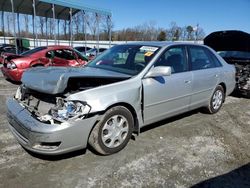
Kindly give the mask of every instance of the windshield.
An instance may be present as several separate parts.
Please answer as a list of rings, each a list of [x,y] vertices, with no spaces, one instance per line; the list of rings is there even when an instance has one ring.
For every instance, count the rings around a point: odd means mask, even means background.
[[[250,59],[250,52],[238,51],[218,51],[218,53],[221,57],[225,58],[229,58],[244,59]]]
[[[43,50],[47,48],[48,47],[38,47],[36,48],[35,48],[31,50],[29,50],[25,52],[21,53],[21,55],[26,56],[31,55],[35,53]]]
[[[98,68],[109,70],[122,73],[131,75],[135,75],[142,71],[144,68],[157,52],[159,49],[159,47],[152,46],[138,45],[118,45],[109,49],[104,52],[91,62],[87,66]]]
[[[78,58],[84,61],[88,61],[88,58],[82,54],[82,53],[75,49],[74,50],[78,56]]]
[[[88,53],[96,52],[98,50],[96,48],[92,48],[92,49],[87,50],[87,54]]]

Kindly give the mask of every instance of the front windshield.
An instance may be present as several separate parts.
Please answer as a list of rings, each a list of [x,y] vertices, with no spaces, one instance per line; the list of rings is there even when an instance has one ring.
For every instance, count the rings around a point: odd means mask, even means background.
[[[92,49],[87,50],[87,52],[94,52],[98,49],[94,48]]]
[[[135,75],[142,71],[144,68],[157,52],[159,49],[159,47],[143,45],[118,45],[109,49],[104,52],[91,62],[87,66],[92,67],[99,68],[109,70],[122,73],[131,75]]]
[[[21,55],[26,56],[31,55],[35,53],[43,50],[47,48],[48,47],[38,47],[36,48],[35,48],[31,50],[26,51],[22,53],[21,54]]]

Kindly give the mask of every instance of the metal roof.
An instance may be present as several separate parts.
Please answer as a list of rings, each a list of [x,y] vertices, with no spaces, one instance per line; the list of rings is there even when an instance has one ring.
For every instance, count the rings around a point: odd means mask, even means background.
[[[84,11],[97,13],[102,15],[111,16],[111,11],[107,10],[104,10],[83,5],[82,3],[71,2],[63,0],[36,0],[36,15],[39,16],[52,18],[53,17],[51,4],[55,4],[55,15],[56,19],[70,20],[69,12],[69,8],[72,8],[72,15],[73,15],[82,10]],[[32,1],[30,0],[14,0],[14,12],[17,13],[33,15],[33,8]],[[0,0],[0,11],[11,12],[12,12],[11,1],[9,0]]]

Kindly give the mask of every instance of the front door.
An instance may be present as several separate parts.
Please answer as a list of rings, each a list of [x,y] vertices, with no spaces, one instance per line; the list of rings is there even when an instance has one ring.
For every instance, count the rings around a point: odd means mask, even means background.
[[[143,87],[144,115],[144,124],[146,125],[156,121],[158,121],[179,113],[184,112],[188,110],[191,97],[192,89],[192,80],[193,82],[192,73],[188,70],[188,66],[186,58],[186,52],[185,47],[181,46],[177,46],[166,50],[156,62],[154,66],[170,66],[172,70],[172,74],[169,76],[165,76],[153,78],[146,78],[142,80]]]
[[[58,49],[53,52],[55,52],[55,56],[53,60],[53,66],[68,66],[76,64],[78,64],[74,55],[74,52],[72,50],[66,49]]]

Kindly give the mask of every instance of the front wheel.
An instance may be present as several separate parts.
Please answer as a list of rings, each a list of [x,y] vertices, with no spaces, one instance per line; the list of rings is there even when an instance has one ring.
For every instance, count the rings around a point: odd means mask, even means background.
[[[117,106],[110,109],[106,112],[101,120],[96,124],[91,133],[88,141],[91,146],[99,153],[103,155],[109,155],[118,152],[124,148],[126,146],[130,139],[132,134],[134,125],[134,121],[133,117],[131,113],[127,108],[121,106]]]
[[[215,90],[210,100],[210,102],[208,106],[206,108],[206,112],[210,113],[211,114],[217,113],[220,109],[224,101],[225,97],[225,93],[223,87],[220,85],[218,85]]]

